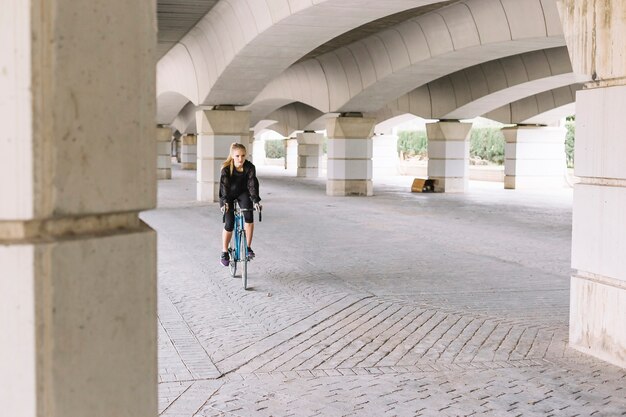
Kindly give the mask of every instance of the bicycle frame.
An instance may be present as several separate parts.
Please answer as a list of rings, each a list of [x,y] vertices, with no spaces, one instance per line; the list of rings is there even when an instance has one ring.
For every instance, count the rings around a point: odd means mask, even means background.
[[[250,259],[249,258],[247,239],[245,229],[245,224],[243,212],[248,211],[254,211],[249,209],[241,209],[235,200],[234,204],[234,224],[233,235],[229,247],[230,261],[229,266],[230,272],[233,277],[236,275],[237,267],[237,263],[241,263],[242,269],[241,273],[242,277],[243,288],[247,290],[247,264]],[[259,221],[262,221],[261,211],[259,211]],[[225,221],[225,212],[222,220]]]

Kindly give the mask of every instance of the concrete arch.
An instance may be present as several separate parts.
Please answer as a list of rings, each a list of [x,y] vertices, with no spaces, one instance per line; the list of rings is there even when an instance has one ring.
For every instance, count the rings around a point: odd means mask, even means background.
[[[467,0],[406,21],[396,26],[310,60],[292,66],[263,90],[251,108],[255,107],[256,103],[274,99],[315,103],[315,107],[325,111],[350,111],[375,112],[392,100],[424,84],[464,68],[512,55],[564,45],[564,39],[554,0]],[[294,85],[294,80],[307,83]]]
[[[549,124],[557,121],[564,117],[574,114],[575,110],[574,106],[576,97],[576,92],[582,89],[583,84],[576,84],[568,86],[554,89],[531,96],[506,105],[492,111],[484,115],[484,117],[507,124]]]
[[[409,9],[435,3],[442,0],[398,0],[381,2],[377,0],[360,0],[347,2],[343,0],[224,0],[217,3],[180,42],[159,61],[160,72],[158,78],[176,76],[170,67],[176,67],[181,48],[186,50],[197,74],[199,104],[215,105],[220,104],[249,104],[268,82],[310,51],[345,32],[377,19]]]
[[[425,118],[442,119],[469,119],[489,112],[502,106],[545,91],[577,83],[588,81],[587,75],[573,74],[566,46],[531,52],[491,61],[462,70],[431,82],[393,101],[380,111],[380,118],[387,118],[394,114],[403,113],[415,114]]]
[[[183,134],[197,134],[196,116],[197,106],[190,102],[183,107],[170,126],[174,128]]]
[[[183,45],[175,45],[166,56],[161,59],[157,65],[157,123],[164,124],[170,124],[185,105],[189,102],[199,105],[198,92],[198,86],[195,67],[188,50]]]
[[[267,128],[278,132],[288,138],[294,131],[301,130],[306,130],[311,123],[323,116],[323,113],[316,109],[302,103],[292,103],[275,111],[266,118],[275,121],[275,123],[267,127]]]

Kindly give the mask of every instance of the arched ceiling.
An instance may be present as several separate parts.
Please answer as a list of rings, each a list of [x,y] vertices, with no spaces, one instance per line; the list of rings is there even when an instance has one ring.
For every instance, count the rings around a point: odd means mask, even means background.
[[[408,113],[431,119],[470,119],[492,111],[505,105],[545,91],[582,82],[589,81],[587,76],[573,73],[566,47],[559,47],[512,56],[467,68],[433,81],[394,100],[374,115],[380,120],[384,120],[394,115]]]
[[[293,101],[300,101],[325,112],[375,112],[392,100],[422,85],[446,75],[477,64],[512,55],[565,45],[554,1],[526,0],[466,0],[412,19],[339,49],[293,65],[268,85],[248,108],[257,116]]]
[[[376,0],[218,0],[200,20],[159,60],[157,73],[158,123],[186,124],[196,106],[251,103],[237,108],[251,111],[252,126],[263,120],[273,120],[286,131],[295,128],[302,129],[310,119],[321,120],[320,115],[343,112],[378,113],[379,120],[407,112],[431,118],[468,118],[500,109],[529,97],[587,80],[572,72],[554,0],[391,0],[383,2]],[[188,0],[170,0],[174,3],[184,3]],[[158,0],[161,8],[167,0]]]
[[[157,57],[161,58],[181,39],[188,33],[190,29],[196,25],[201,18],[205,16],[219,0],[157,0],[157,14],[158,34]]]

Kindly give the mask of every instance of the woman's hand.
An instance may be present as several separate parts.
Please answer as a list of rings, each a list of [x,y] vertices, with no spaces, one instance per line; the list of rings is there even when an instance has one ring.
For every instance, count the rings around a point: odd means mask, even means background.
[[[261,211],[262,210],[262,206],[258,203],[255,203],[254,205],[254,209],[258,211]]]
[[[222,213],[226,213],[227,212],[229,207],[228,204],[229,203],[224,203],[224,205],[220,208]]]

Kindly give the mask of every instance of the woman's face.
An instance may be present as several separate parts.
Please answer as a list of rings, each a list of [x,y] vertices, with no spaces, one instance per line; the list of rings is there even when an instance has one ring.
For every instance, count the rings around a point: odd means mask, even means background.
[[[243,165],[246,159],[246,153],[244,150],[240,149],[235,149],[232,154],[233,161],[236,168],[240,168],[244,166]]]

